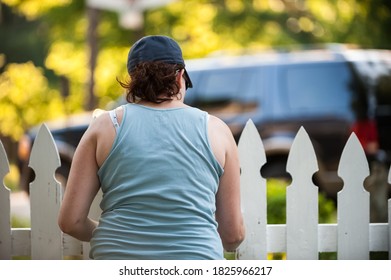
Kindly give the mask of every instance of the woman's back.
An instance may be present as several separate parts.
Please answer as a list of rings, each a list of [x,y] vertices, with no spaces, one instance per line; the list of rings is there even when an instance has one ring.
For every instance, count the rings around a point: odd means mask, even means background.
[[[215,197],[218,189],[219,179],[223,171],[212,151],[208,136],[208,114],[197,109],[186,107],[159,109],[133,104],[129,104],[124,107],[124,112],[121,125],[111,151],[98,173],[104,195],[101,204],[103,212],[99,226],[94,232],[91,242],[91,254],[93,258],[136,259],[221,259],[224,255],[214,216],[216,208]]]

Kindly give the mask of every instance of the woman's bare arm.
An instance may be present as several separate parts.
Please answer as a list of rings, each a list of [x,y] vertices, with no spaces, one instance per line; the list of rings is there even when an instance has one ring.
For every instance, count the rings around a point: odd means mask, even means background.
[[[245,231],[240,203],[240,167],[237,146],[230,130],[227,125],[217,118],[212,116],[211,115],[209,126],[209,134],[212,146],[217,159],[224,168],[224,173],[221,177],[218,191],[216,197],[216,219],[218,223],[218,229],[225,251],[235,251],[244,239]]]
[[[63,200],[60,210],[58,222],[62,231],[82,241],[90,241],[93,231],[97,225],[96,221],[91,220],[88,216],[91,205],[100,187],[100,183],[97,173],[99,168],[104,162],[110,151],[115,138],[115,130],[107,111],[97,109],[94,113],[94,118],[89,127],[83,136],[76,150],[73,160]],[[116,111],[119,123],[122,121],[123,110],[119,107]]]
[[[74,155],[70,172],[62,203],[58,220],[59,225],[62,231],[82,241],[89,241],[96,226],[97,222],[90,219],[88,215],[91,204],[99,189],[100,185],[99,180],[97,175],[98,167],[96,160],[96,147],[97,143],[96,138],[97,120],[94,120],[83,136],[78,146]]]

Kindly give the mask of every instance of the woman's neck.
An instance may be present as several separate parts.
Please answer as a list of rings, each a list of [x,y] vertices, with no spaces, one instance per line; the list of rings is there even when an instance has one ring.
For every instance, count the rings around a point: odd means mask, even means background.
[[[173,100],[168,100],[161,103],[156,103],[148,101],[142,100],[140,100],[137,104],[149,107],[158,108],[169,108],[184,107],[188,107],[188,105],[184,104],[182,100],[178,99],[171,99]]]

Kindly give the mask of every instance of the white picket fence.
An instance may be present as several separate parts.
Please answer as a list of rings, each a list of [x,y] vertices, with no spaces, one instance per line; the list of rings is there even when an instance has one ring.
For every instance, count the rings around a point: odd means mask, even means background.
[[[287,163],[287,171],[292,175],[292,184],[286,188],[286,224],[267,224],[266,180],[260,176],[260,169],[267,162],[262,141],[254,125],[250,119],[244,130],[238,144],[241,164],[241,184],[242,206],[246,229],[246,238],[238,250],[237,259],[267,259],[268,253],[286,253],[286,259],[319,259],[319,252],[337,252],[338,259],[368,260],[371,252],[388,252],[391,260],[391,198],[388,202],[388,223],[370,223],[370,194],[363,188],[364,180],[369,174],[369,168],[364,152],[355,135],[351,135],[342,154],[338,174],[344,180],[344,187],[338,194],[338,224],[318,224],[318,189],[312,182],[312,175],[318,170],[315,152],[306,131],[301,127],[291,148]],[[31,228],[11,228],[10,191],[6,186],[0,184],[0,259],[11,259],[18,256],[27,256],[33,259],[62,259],[74,256],[80,258],[88,259],[89,244],[77,240],[62,233],[57,224],[57,217],[62,198],[62,185],[55,180],[54,172],[60,165],[60,159],[52,137],[46,125],[42,125],[34,144],[29,165],[34,169],[36,176],[30,187]],[[9,170],[9,164],[4,148],[0,144],[0,178],[2,183]],[[90,217],[99,218],[100,212],[98,205],[100,198],[98,194],[90,211]],[[387,179],[391,184],[391,168]]]

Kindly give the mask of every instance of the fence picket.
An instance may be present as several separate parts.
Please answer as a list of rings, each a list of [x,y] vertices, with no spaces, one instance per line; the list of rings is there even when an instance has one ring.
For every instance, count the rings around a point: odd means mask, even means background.
[[[287,187],[286,204],[287,214],[286,212],[287,235],[287,259],[318,259],[318,188],[313,184],[312,179],[313,174],[318,170],[317,161],[313,147],[309,137],[305,130],[302,126],[298,132],[291,147],[287,163],[287,170],[291,175],[293,179],[291,185]]]
[[[266,186],[266,180],[262,178],[260,172],[261,168],[266,162],[266,156],[264,150],[262,141],[258,132],[253,122],[249,120],[246,125],[239,140],[238,146],[241,169],[240,185],[241,183],[241,205],[244,216],[244,222],[246,229],[246,236],[238,251],[238,257],[241,259],[267,259],[267,233],[266,228],[267,224],[266,209],[267,211]]]
[[[11,239],[10,202],[10,191],[4,184],[4,178],[9,172],[9,167],[8,158],[3,145],[0,140],[0,181],[1,179],[0,188],[0,259],[11,259]]]
[[[15,229],[11,229],[12,235],[12,256],[27,256],[25,257],[31,256],[31,229],[29,228],[17,228]]]
[[[55,170],[61,165],[58,152],[52,136],[47,126],[44,123],[40,128],[34,143],[30,159],[30,167],[32,167],[36,175],[35,180],[30,185],[31,217],[31,255],[33,259],[63,259],[63,249],[62,234],[57,222],[58,214],[61,201],[61,184],[54,178]]]
[[[362,260],[369,259],[369,234],[370,208],[369,193],[364,188],[364,179],[369,176],[369,168],[365,153],[356,135],[352,133],[348,140],[342,153],[340,163],[338,169],[338,174],[342,179],[344,183],[343,189],[338,194],[338,259],[350,260],[355,259],[360,259]]]

